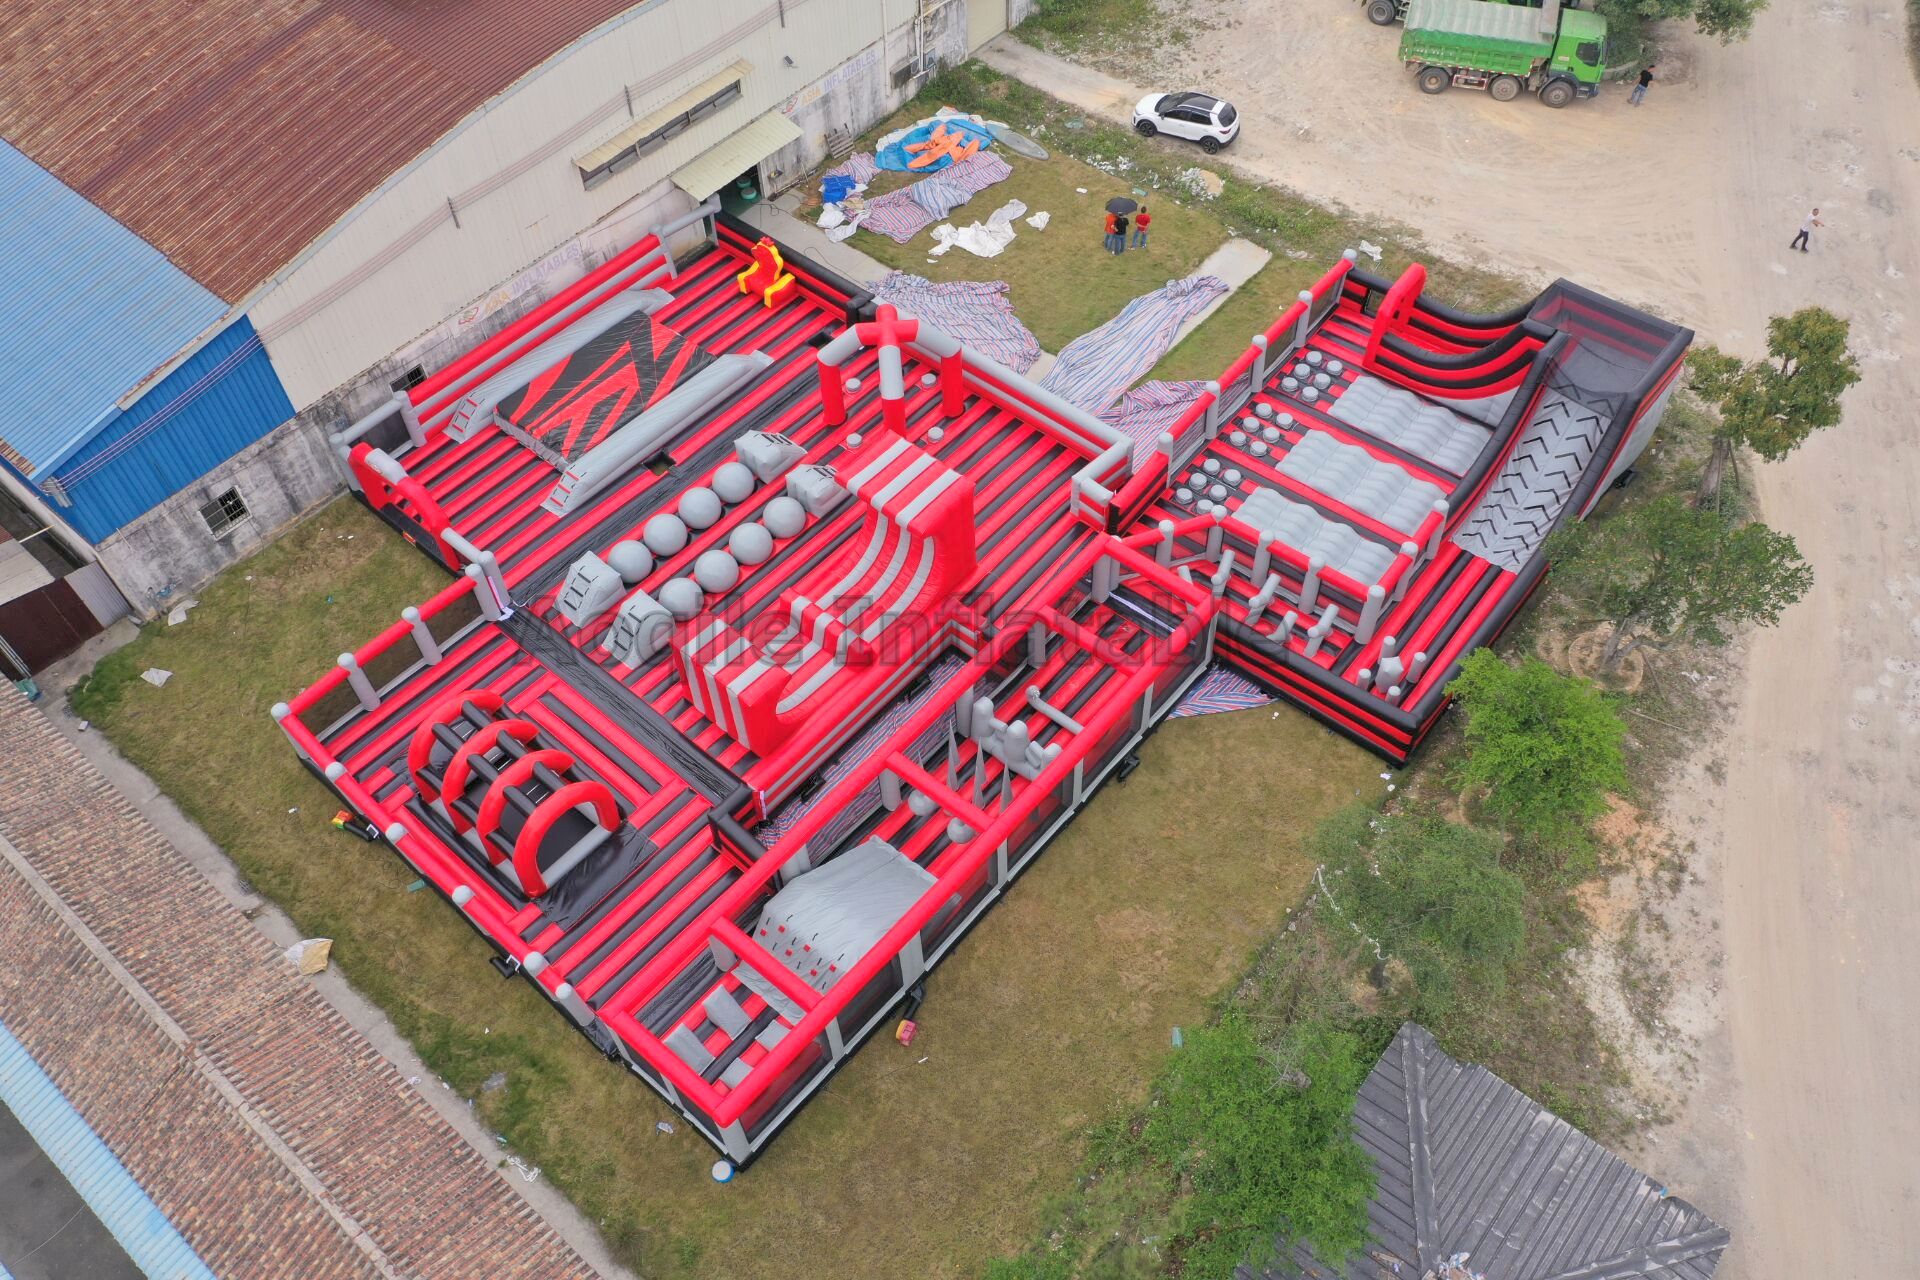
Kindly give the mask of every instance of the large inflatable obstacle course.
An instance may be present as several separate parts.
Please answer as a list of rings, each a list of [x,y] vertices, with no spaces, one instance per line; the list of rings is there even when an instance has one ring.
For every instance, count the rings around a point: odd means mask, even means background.
[[[304,761],[601,1050],[645,1079],[733,1162],[748,1162],[1132,753],[1210,664],[1226,663],[1391,759],[1405,760],[1440,716],[1458,659],[1507,625],[1544,572],[1540,542],[1627,470],[1655,427],[1690,335],[1562,282],[1508,316],[1466,317],[1426,298],[1419,267],[1390,283],[1340,262],[1185,412],[1138,467],[1130,439],[1074,406],[708,207],[652,234],[333,439],[343,466],[367,504],[455,577],[274,713]],[[677,264],[665,244],[698,223],[706,243]]]

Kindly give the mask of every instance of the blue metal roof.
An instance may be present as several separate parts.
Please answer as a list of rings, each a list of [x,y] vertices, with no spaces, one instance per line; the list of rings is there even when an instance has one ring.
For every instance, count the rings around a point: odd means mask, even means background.
[[[0,1103],[5,1104],[144,1274],[169,1280],[215,1280],[214,1274],[99,1136],[4,1024],[0,1024]]]
[[[117,400],[225,313],[227,306],[139,237],[7,143],[0,141],[0,326],[0,440],[22,456],[36,477],[69,456],[112,414]]]

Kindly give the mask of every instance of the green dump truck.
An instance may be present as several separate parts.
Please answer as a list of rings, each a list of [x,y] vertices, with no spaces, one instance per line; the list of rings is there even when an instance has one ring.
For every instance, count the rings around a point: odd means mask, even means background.
[[[1451,86],[1484,89],[1499,101],[1512,101],[1524,90],[1533,92],[1548,106],[1560,109],[1579,97],[1595,97],[1605,66],[1606,20],[1599,15],[1563,7],[1557,0],[1546,0],[1538,9],[1501,3],[1496,0],[1410,0],[1399,55],[1414,71],[1421,92],[1438,95]]]

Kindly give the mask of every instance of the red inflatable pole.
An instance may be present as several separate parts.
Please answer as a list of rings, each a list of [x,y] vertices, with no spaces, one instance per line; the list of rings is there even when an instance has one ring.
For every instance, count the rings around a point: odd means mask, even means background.
[[[840,368],[827,362],[823,357],[817,357],[822,419],[829,426],[840,426],[846,422],[844,375]]]
[[[966,393],[964,374],[965,367],[963,354],[957,351],[953,354],[942,358],[940,369],[943,415],[949,418],[956,418],[963,412]]]

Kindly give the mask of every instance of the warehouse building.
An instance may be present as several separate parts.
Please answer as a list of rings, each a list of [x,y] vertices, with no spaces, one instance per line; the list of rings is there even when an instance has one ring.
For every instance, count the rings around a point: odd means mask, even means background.
[[[475,0],[459,6],[398,6],[367,0],[261,6],[230,0],[155,0],[103,22],[86,6],[17,5],[0,16],[0,362],[10,392],[0,406],[0,508],[117,587],[133,614],[147,616],[342,487],[326,434],[573,281],[614,251],[716,193],[737,201],[772,197],[915,93],[940,65],[951,65],[1029,13],[1035,0]]]

